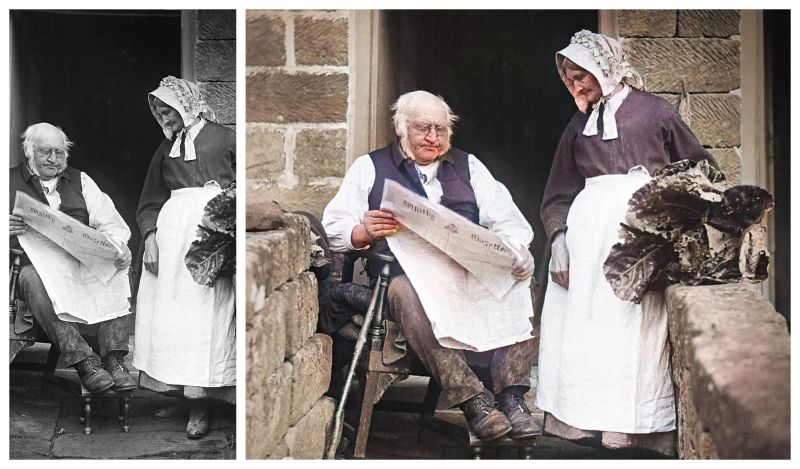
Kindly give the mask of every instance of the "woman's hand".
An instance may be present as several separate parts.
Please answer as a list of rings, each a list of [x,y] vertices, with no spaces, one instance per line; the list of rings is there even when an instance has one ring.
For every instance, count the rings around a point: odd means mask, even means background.
[[[25,233],[27,229],[27,226],[23,217],[18,215],[10,214],[9,223],[9,230],[10,236],[17,236]]]
[[[117,269],[121,269],[127,267],[131,264],[132,257],[131,252],[126,243],[122,247],[124,252],[120,253],[118,252],[114,260],[114,264]]]
[[[157,276],[158,274],[158,246],[156,240],[155,231],[151,231],[147,236],[145,240],[145,246],[143,258],[143,264],[146,270]]]
[[[550,269],[551,279],[556,283],[566,289],[569,289],[569,255],[566,243],[565,232],[561,231],[555,237],[551,245],[551,256]]]
[[[383,210],[371,210],[364,213],[362,224],[356,226],[351,235],[351,240],[354,247],[358,248],[362,248],[370,244],[373,240],[395,234],[399,228],[399,223],[391,212]]]

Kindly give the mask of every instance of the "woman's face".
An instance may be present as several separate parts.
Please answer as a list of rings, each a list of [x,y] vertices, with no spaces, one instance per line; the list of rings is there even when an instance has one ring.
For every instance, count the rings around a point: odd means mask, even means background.
[[[597,79],[589,72],[581,67],[566,59],[564,68],[566,86],[574,98],[578,108],[582,113],[587,113],[591,105],[599,101],[602,96],[602,89]]]
[[[160,101],[156,101],[155,105],[156,113],[160,120],[160,122],[163,128],[171,130],[174,134],[180,132],[184,126],[183,120],[179,112],[171,107]]]

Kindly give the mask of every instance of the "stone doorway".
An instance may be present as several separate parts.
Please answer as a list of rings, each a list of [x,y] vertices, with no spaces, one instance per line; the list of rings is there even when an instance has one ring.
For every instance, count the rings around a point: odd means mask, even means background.
[[[538,263],[537,271],[547,267],[543,261],[546,238],[539,216],[539,208],[555,150],[563,130],[576,109],[555,68],[554,53],[568,44],[573,33],[581,29],[598,30],[598,11],[528,11],[384,11],[382,21],[386,37],[384,74],[388,79],[380,84],[378,109],[386,109],[399,94],[417,89],[423,89],[442,96],[462,119],[455,127],[454,146],[475,154],[508,189],[536,233],[531,249]]]
[[[161,78],[170,74],[181,77],[181,11],[24,11],[10,11],[11,40],[10,97],[11,118],[10,167],[24,160],[19,136],[28,125],[44,121],[60,126],[75,144],[70,153],[70,165],[87,173],[112,200],[132,231],[129,247],[135,253],[139,242],[139,232],[135,218],[139,197],[150,160],[163,135],[151,115],[146,98],[148,92],[156,88]]]

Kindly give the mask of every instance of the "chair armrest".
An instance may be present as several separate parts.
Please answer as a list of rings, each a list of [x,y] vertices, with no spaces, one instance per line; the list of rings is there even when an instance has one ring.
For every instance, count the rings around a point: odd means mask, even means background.
[[[352,251],[347,253],[347,255],[353,258],[364,258],[368,260],[373,260],[381,262],[390,263],[395,262],[395,257],[390,255],[380,254],[374,253],[370,251],[366,250],[359,250],[357,251]]]

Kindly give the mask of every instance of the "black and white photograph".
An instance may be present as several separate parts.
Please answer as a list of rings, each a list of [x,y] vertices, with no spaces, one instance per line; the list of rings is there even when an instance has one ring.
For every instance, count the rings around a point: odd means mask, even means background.
[[[236,451],[236,130],[236,10],[9,10],[9,148],[10,316],[9,433],[10,459],[235,459]]]

